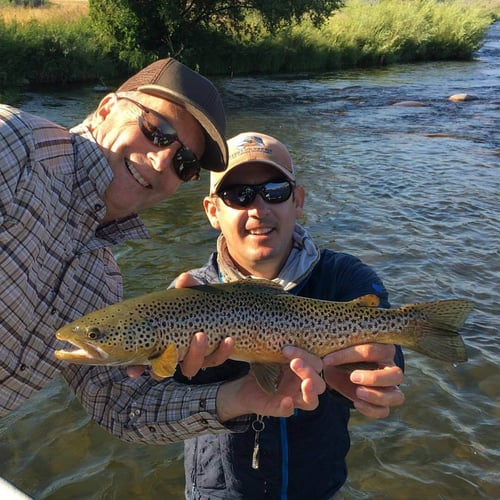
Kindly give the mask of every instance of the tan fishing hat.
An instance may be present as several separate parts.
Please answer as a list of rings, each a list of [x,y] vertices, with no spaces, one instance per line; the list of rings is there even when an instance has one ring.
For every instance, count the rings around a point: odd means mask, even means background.
[[[260,163],[267,164],[273,167],[291,181],[295,181],[295,173],[291,157],[285,145],[273,137],[268,135],[256,132],[244,132],[228,140],[229,160],[227,169],[223,172],[211,172],[210,177],[210,193],[214,195],[228,174],[235,168],[246,164],[255,163]]]
[[[169,58],[156,61],[131,77],[118,88],[116,92],[138,91],[175,102],[185,108],[200,124],[204,130],[206,142],[205,151],[199,162],[203,168],[215,171],[223,171],[226,167],[228,155],[226,142],[224,137],[226,125],[225,114],[221,97],[213,84],[204,77],[173,58]]]

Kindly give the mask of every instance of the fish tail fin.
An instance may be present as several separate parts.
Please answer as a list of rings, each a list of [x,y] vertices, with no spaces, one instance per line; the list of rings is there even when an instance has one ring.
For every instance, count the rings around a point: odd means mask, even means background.
[[[421,332],[408,347],[436,359],[449,362],[467,362],[467,355],[465,345],[462,338],[458,333],[473,307],[471,302],[460,299],[452,299],[427,303],[414,304],[410,306],[419,312],[418,328]],[[423,325],[421,322],[423,317]]]

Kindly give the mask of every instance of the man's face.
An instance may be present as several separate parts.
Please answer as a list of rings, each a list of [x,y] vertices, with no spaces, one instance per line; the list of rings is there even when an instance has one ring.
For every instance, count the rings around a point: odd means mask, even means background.
[[[113,180],[103,196],[107,209],[104,221],[125,217],[156,205],[169,196],[175,193],[182,181],[177,176],[173,167],[173,158],[181,145],[177,140],[167,146],[156,146],[142,133],[137,120],[141,115],[141,108],[126,99],[120,99],[114,94],[110,94],[100,104],[97,117],[92,124],[92,132],[113,172]],[[180,141],[200,158],[204,152],[205,144],[202,128],[196,120],[185,110],[175,103],[149,95],[135,93],[132,98],[145,106],[161,114],[175,130]]]
[[[213,227],[220,230],[224,235],[231,258],[242,272],[269,279],[275,278],[286,261],[292,247],[292,236],[297,216],[301,214],[304,198],[304,189],[298,185],[291,197],[284,202],[276,204],[267,203],[259,194],[250,205],[243,208],[232,208],[224,204],[222,200],[215,196],[205,197],[204,204],[207,215]],[[259,184],[285,177],[279,171],[268,165],[256,163],[241,166],[233,170],[222,183],[223,187],[235,184]]]

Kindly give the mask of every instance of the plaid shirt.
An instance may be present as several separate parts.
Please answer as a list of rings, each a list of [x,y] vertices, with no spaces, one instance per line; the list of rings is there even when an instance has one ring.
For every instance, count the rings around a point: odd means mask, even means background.
[[[98,224],[106,212],[102,195],[112,179],[112,171],[88,130],[81,125],[70,132],[50,122],[7,106],[0,106],[0,139],[2,143],[2,155],[0,161],[0,272],[2,287],[0,299],[0,332],[1,340],[0,373],[0,415],[6,414],[42,387],[61,370],[83,405],[97,422],[123,439],[142,440],[145,434],[150,442],[152,433],[158,436],[158,442],[174,441],[209,430],[228,430],[215,419],[215,399],[217,386],[191,388],[169,381],[158,383],[146,375],[134,382],[120,369],[70,365],[55,359],[53,351],[64,346],[53,335],[58,328],[84,314],[122,299],[122,283],[120,271],[109,246],[127,240],[149,237],[138,216],[102,225]]]

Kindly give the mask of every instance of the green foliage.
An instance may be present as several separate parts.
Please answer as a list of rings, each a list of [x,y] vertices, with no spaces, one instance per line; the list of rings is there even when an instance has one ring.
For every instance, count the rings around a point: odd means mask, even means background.
[[[152,59],[168,56],[173,56],[185,61],[186,51],[193,47],[203,47],[199,40],[207,41],[213,37],[230,45],[232,37],[255,32],[255,27],[246,20],[251,12],[259,14],[261,23],[271,32],[305,18],[310,18],[316,26],[324,22],[333,11],[341,5],[341,0],[250,0],[239,2],[228,0],[202,0],[190,1],[168,0],[89,0],[90,15],[98,29],[115,40],[120,58],[126,60],[138,52],[149,53]]]
[[[22,25],[16,22],[6,23],[0,18],[0,86],[10,86],[35,82],[39,84],[66,83],[96,79],[110,73],[105,69],[109,64],[104,51],[97,45],[88,41],[95,39],[93,28],[88,18],[83,18],[75,23],[42,23],[34,19]]]
[[[368,9],[364,0],[351,0],[339,14],[331,18],[321,31],[324,43],[340,46],[345,51],[350,53],[349,59],[357,65],[371,65],[424,60],[453,59],[470,59],[479,46],[492,19],[482,10],[472,5],[468,6],[455,1],[417,0],[381,0],[370,4]]]
[[[490,23],[499,17],[499,0],[347,0],[345,6],[319,24],[338,1],[306,0],[248,0],[244,2],[209,0],[192,1],[176,0],[89,0],[90,15],[69,20],[32,21],[28,23],[0,20],[0,88],[23,83],[65,83],[81,81],[110,81],[131,73],[160,57],[174,56],[206,75],[311,71],[329,71],[342,68],[436,59],[469,59],[480,45]]]

